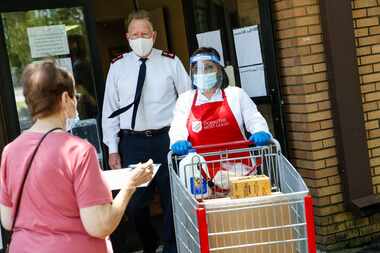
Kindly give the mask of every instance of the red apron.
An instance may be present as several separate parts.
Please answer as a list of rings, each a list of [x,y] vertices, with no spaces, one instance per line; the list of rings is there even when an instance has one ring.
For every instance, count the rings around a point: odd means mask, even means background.
[[[227,101],[224,90],[222,90],[223,101],[206,103],[201,105],[196,105],[197,95],[198,97],[198,91],[195,92],[194,98],[192,103],[191,112],[187,121],[187,127],[189,135],[188,140],[195,146],[225,143],[240,141],[245,141],[246,139],[243,135]],[[220,151],[233,149],[248,148],[247,144],[240,144],[236,145],[223,147],[209,147],[204,149],[202,148],[200,153]],[[219,171],[221,167],[220,163],[208,163],[208,169],[211,179],[214,178],[215,174]],[[244,152],[242,153],[228,154],[228,158],[236,158],[249,156],[249,152]],[[205,157],[206,161],[214,160],[220,158],[220,156],[212,156],[208,157]],[[246,161],[240,161],[251,166],[250,159],[243,159]]]

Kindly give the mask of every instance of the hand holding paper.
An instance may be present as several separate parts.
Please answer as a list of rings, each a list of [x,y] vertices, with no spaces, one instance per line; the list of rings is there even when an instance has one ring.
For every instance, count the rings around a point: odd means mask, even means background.
[[[147,162],[142,164],[140,163],[135,165],[131,165],[127,168],[104,171],[101,172],[103,176],[111,191],[112,190],[118,190],[125,187],[144,187],[148,185],[148,184],[157,172],[161,164],[153,164],[152,159]]]
[[[130,172],[130,176],[127,184],[133,187],[136,187],[148,182],[152,179],[153,175],[153,162],[150,158],[146,163],[140,164],[142,163],[137,164],[135,168]]]

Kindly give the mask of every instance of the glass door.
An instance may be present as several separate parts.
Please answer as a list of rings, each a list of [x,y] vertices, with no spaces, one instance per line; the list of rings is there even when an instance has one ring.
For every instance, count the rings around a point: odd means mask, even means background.
[[[101,105],[104,89],[104,82],[96,42],[95,30],[96,30],[95,18],[92,12],[92,2],[84,0],[44,0],[38,1],[16,0],[2,0],[0,8],[0,119],[5,129],[0,128],[2,133],[6,136],[5,140],[1,140],[2,146],[15,138],[24,130],[30,127],[33,121],[27,109],[20,82],[22,72],[27,64],[40,61],[48,58],[53,60],[60,66],[74,75],[78,96],[78,110],[81,121],[80,127],[74,134],[86,139],[97,148],[99,159],[102,160],[101,132],[99,128]]]
[[[32,120],[26,106],[20,82],[20,78],[23,70],[26,65],[32,62],[37,62],[47,58],[54,59],[58,65],[72,73],[76,82],[76,88],[79,95],[78,102],[78,109],[81,119],[95,118],[98,113],[97,98],[89,46],[88,34],[85,23],[84,16],[83,7],[73,7],[69,8],[62,8],[31,10],[26,11],[6,12],[1,13],[1,19],[5,40],[6,49],[12,82],[12,88],[15,100],[19,125],[21,132],[31,126]]]

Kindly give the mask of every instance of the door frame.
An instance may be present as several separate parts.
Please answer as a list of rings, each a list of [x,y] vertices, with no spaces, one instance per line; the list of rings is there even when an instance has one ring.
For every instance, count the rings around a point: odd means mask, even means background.
[[[102,103],[104,95],[104,89],[105,85],[101,67],[99,63],[101,62],[97,46],[96,35],[96,28],[95,17],[92,8],[92,1],[84,0],[36,0],[32,1],[28,0],[1,0],[0,7],[0,14],[4,12],[26,11],[31,10],[60,8],[81,7],[83,8],[84,20],[87,32],[92,66],[93,70],[95,91],[98,105],[99,112],[98,123],[100,123],[100,119],[102,108]],[[4,135],[8,137],[3,143],[8,143],[16,138],[20,133],[20,129],[14,92],[6,45],[3,23],[0,20],[0,95],[0,104],[3,110],[3,118],[6,118],[5,126],[6,132]]]
[[[279,69],[279,64],[277,60],[272,13],[272,0],[258,0],[259,6],[261,27],[260,31],[264,66],[265,70],[267,91],[269,95],[252,99],[257,105],[270,103],[272,106],[272,114],[275,134],[281,145],[282,152],[286,157],[287,151],[287,131],[285,121],[285,117],[283,105],[284,103],[281,95],[281,91]],[[193,5],[193,0],[183,0],[182,2],[185,21],[185,27],[186,31],[190,36],[187,37],[189,51],[190,55],[197,49],[194,14]],[[237,61],[236,52],[231,47],[234,43],[232,30],[231,17],[228,16],[228,9],[225,8],[225,24],[230,31],[226,33],[227,37],[227,43],[231,45],[228,47],[228,53],[231,57],[231,61],[234,66],[234,73],[237,81],[240,81],[237,65]]]

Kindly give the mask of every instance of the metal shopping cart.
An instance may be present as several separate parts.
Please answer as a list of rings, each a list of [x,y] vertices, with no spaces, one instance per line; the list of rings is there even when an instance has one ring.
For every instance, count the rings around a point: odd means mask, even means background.
[[[234,199],[228,198],[228,191],[216,191],[213,183],[208,182],[209,193],[207,196],[193,195],[184,181],[178,175],[180,162],[184,157],[176,156],[169,152],[168,157],[172,195],[174,219],[178,252],[202,253],[215,252],[230,253],[235,252],[264,253],[316,253],[316,248],[312,199],[302,178],[291,164],[281,153],[280,145],[274,139],[273,144],[264,147],[230,148],[235,145],[226,144],[216,145],[218,151],[212,152],[202,152],[202,147],[208,149],[210,145],[196,148],[198,154],[202,155],[209,170],[229,164],[248,164],[255,169],[255,173],[267,175],[271,180],[272,195],[250,198]],[[201,169],[198,159],[196,168]],[[196,164],[188,164],[192,166]]]

